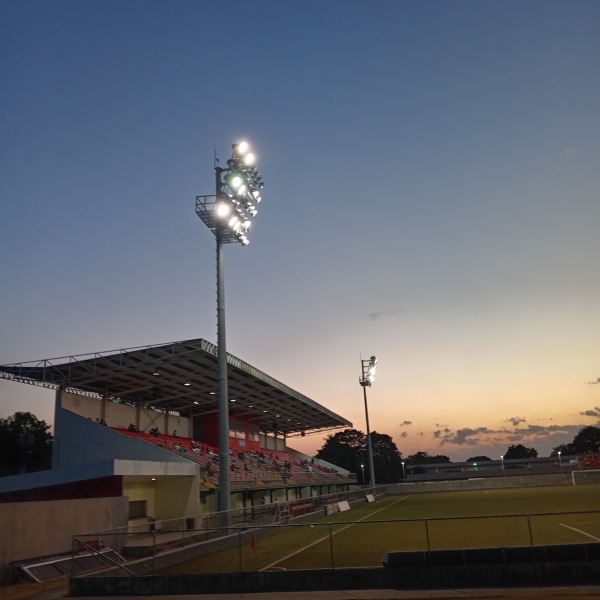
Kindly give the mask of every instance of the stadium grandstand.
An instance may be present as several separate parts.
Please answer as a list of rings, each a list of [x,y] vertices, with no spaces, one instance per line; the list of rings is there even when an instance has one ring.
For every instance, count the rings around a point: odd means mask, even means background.
[[[0,478],[0,503],[14,507],[12,521],[22,525],[0,562],[70,551],[73,533],[88,531],[151,529],[160,523],[181,520],[191,529],[204,515],[216,512],[219,476],[218,437],[218,380],[217,347],[201,338],[184,341],[0,366],[1,379],[55,389],[54,438],[51,470]],[[356,475],[293,449],[292,438],[352,426],[347,420],[240,359],[228,353],[230,479],[231,509],[244,510],[275,503],[303,505],[302,499],[344,492],[356,483]],[[6,515],[0,524],[10,528]]]

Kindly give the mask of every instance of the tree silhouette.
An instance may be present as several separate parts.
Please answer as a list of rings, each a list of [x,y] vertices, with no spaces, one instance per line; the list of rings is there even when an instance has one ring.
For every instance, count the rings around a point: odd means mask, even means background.
[[[600,452],[600,428],[593,426],[586,426],[578,432],[571,443],[558,446],[552,450],[551,456],[557,456],[559,450],[564,455],[570,455],[591,453]]]
[[[504,460],[518,459],[522,459],[537,458],[538,452],[533,448],[528,448],[520,444],[517,445],[511,445],[508,449],[504,456]]]
[[[386,434],[380,434],[376,432],[372,432],[371,436],[372,440],[373,454],[373,460],[377,483],[395,483],[401,480],[402,476],[402,459],[401,454],[390,436]]]
[[[327,437],[325,443],[317,453],[315,457],[324,460],[348,470],[357,473],[357,477],[362,478],[361,464],[365,471],[365,478],[367,482],[370,478],[368,461],[366,433],[353,429],[347,429]],[[373,452],[373,461],[377,483],[392,483],[400,481],[402,474],[402,460],[401,455],[392,439],[389,435],[372,432],[371,437]]]
[[[354,429],[347,429],[327,436],[325,443],[317,453],[315,457],[329,462],[345,469],[351,472],[357,472],[360,468],[360,464],[366,463],[366,435],[359,431]]]
[[[39,420],[31,412],[18,412],[5,419],[0,419],[0,476],[13,475],[28,472],[46,470],[51,467],[52,437],[49,432],[50,426]]]
[[[418,452],[413,455],[408,456],[406,459],[406,463],[412,465],[432,464],[447,463],[451,462],[449,457],[445,455],[430,455],[426,452]]]

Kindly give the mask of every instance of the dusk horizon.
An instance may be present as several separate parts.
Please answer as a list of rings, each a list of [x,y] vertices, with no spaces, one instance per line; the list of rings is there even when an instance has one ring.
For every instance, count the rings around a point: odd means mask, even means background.
[[[367,393],[371,431],[390,435],[404,457],[420,452],[449,456],[455,463],[480,454],[497,461],[511,445],[523,444],[544,458],[587,426],[600,426],[600,234],[600,3],[589,0],[424,1],[232,2],[159,1],[45,2],[5,0],[0,7],[2,95],[0,159],[0,265],[4,281],[0,319],[0,365],[201,338],[216,344],[215,238],[195,213],[195,196],[215,193],[215,156],[225,165],[233,144],[246,140],[252,145],[265,185],[247,247],[227,243],[224,254],[227,351],[351,422],[356,430],[366,431],[360,359],[378,356],[377,377]],[[0,419],[22,410],[53,424],[54,392],[0,379]],[[289,446],[313,456],[324,444],[327,432],[289,439]]]

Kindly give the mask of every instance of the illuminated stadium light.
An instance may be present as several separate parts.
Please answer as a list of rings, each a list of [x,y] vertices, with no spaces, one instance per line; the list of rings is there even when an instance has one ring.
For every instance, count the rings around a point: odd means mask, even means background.
[[[363,389],[365,410],[367,437],[367,448],[369,467],[369,485],[373,488],[376,484],[374,466],[372,444],[369,421],[367,397],[366,388],[371,386],[374,381],[377,362],[377,358],[375,356],[371,356],[368,360],[361,360],[361,367],[362,373],[359,382]]]
[[[222,243],[239,243],[246,246],[249,242],[248,233],[252,220],[258,213],[256,206],[261,200],[261,191],[264,186],[263,180],[255,165],[256,157],[254,153],[250,152],[250,145],[245,140],[232,145],[232,154],[225,168],[218,166],[218,160],[215,167],[216,179],[216,196],[197,196],[196,201],[196,213],[216,236],[220,234]]]
[[[374,381],[375,377],[376,367],[377,363],[377,359],[375,356],[371,356],[369,360],[362,360],[362,377],[360,382],[362,386],[371,386]]]
[[[224,202],[220,202],[216,204],[215,209],[218,217],[226,217],[230,214],[231,210],[231,208],[229,204]]]
[[[217,251],[217,318],[218,340],[217,350],[219,383],[218,390],[218,443],[220,464],[217,501],[217,509],[223,515],[222,526],[228,528],[231,524],[230,512],[231,507],[229,469],[230,462],[229,449],[229,404],[235,402],[235,398],[228,401],[227,356],[226,348],[225,317],[223,252],[223,245],[229,243],[238,243],[245,246],[249,243],[248,234],[253,219],[257,214],[256,206],[261,199],[260,192],[265,185],[255,165],[256,157],[250,150],[250,146],[245,140],[232,144],[232,154],[225,168],[220,166],[218,160],[215,161],[216,194],[196,197],[196,213],[215,236]]]

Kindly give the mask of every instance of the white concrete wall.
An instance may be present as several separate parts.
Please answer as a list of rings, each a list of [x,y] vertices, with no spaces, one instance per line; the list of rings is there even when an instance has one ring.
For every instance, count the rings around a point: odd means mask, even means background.
[[[106,498],[12,503],[0,504],[0,584],[12,581],[12,570],[8,563],[21,560],[72,551],[72,535],[127,526],[128,508],[127,498]],[[120,539],[100,536],[106,545],[119,550]]]
[[[161,433],[171,434],[175,429],[181,437],[192,437],[192,424],[190,419],[184,417],[171,415],[139,407],[116,403],[93,397],[85,396],[63,391],[60,395],[60,405],[64,408],[95,422],[105,421],[106,425],[113,427],[127,428],[131,424],[135,424],[139,431],[148,432],[152,427],[157,427]]]

